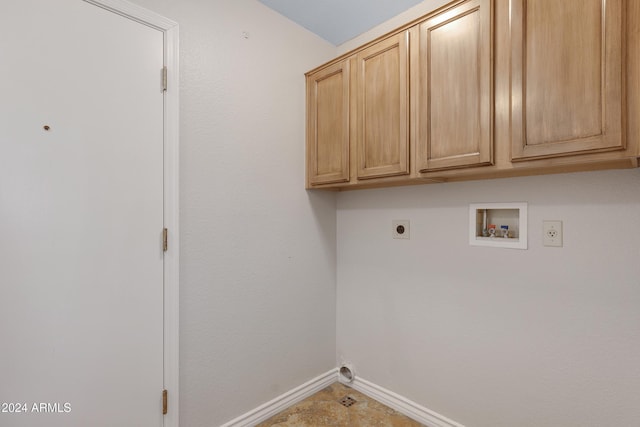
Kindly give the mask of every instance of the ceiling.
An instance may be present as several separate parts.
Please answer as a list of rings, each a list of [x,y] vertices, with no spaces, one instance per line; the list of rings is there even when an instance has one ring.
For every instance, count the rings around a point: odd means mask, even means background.
[[[422,0],[258,0],[262,3],[335,45],[339,45],[361,34],[393,17],[415,5],[422,2]]]

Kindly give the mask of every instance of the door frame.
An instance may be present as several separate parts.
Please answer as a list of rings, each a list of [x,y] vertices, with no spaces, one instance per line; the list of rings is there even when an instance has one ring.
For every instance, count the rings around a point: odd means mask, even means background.
[[[179,427],[179,421],[179,243],[179,72],[179,27],[177,23],[147,9],[124,0],[84,0],[84,1],[163,32],[164,43],[164,64],[167,69],[167,88],[164,94],[164,104],[163,108],[164,118],[163,134],[164,160],[163,194],[164,198],[164,226],[168,231],[168,247],[164,255],[164,300],[163,355],[163,383],[168,395],[168,411],[163,420],[164,427]],[[158,401],[161,402],[161,390],[158,390]],[[161,70],[157,70],[159,82],[161,77]]]

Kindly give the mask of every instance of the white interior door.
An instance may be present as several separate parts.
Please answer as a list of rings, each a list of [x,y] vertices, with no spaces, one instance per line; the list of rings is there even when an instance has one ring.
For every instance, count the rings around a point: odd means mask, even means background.
[[[0,405],[0,426],[93,426],[162,426],[161,393],[163,386],[163,256],[161,240],[163,225],[163,96],[161,85],[164,33],[80,0],[12,0],[3,3],[0,18]]]

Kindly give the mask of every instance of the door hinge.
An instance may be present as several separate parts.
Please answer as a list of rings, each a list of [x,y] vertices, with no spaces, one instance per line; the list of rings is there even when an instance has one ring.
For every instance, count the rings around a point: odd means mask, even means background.
[[[166,252],[168,249],[168,229],[164,227],[162,235],[163,245],[163,252]]]
[[[166,389],[165,388],[162,392],[162,411],[163,415],[166,415],[168,411],[168,393]]]
[[[165,66],[163,66],[162,71],[162,89],[163,91],[167,91],[167,67]]]

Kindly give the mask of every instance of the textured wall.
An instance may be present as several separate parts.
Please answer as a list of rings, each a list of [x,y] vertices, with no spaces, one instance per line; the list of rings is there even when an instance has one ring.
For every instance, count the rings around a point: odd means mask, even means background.
[[[384,22],[368,31],[336,47],[339,55],[354,49],[382,35],[408,23],[452,1],[453,0],[425,0],[413,7]]]
[[[219,425],[335,366],[335,308],[336,246],[338,255],[338,356],[353,361],[357,374],[469,426],[574,426],[635,425],[640,417],[636,398],[640,392],[640,314],[639,257],[640,177],[639,171],[616,171],[346,192],[338,195],[336,243],[335,194],[303,191],[304,85],[302,74],[334,56],[337,50],[253,0],[135,0],[140,4],[181,23],[181,262],[181,424],[191,427]],[[467,234],[468,202],[529,201],[530,249],[526,251],[468,247]],[[426,1],[409,12],[338,48],[342,53],[444,2]],[[562,219],[565,225],[565,248],[541,247],[541,220]],[[391,219],[410,219],[412,240],[391,240]]]
[[[180,385],[181,425],[192,427],[219,425],[335,367],[335,194],[307,193],[304,189],[304,73],[335,55],[334,47],[253,0],[202,1],[196,0],[133,0],[139,4],[180,23],[181,99],[181,188]]]
[[[637,361],[640,354],[640,170],[627,170],[457,183],[339,193],[338,199],[338,356],[353,362],[357,374],[470,427],[557,426],[569,427],[630,426],[639,424],[640,366]],[[468,204],[475,202],[504,202],[523,201],[529,202],[529,250],[476,247],[468,245]],[[542,220],[562,219],[564,228],[564,248],[542,247]],[[411,240],[391,239],[392,219],[410,219]]]
[[[636,426],[640,417],[640,364],[640,242],[640,174],[638,170],[583,173],[349,192],[338,195],[338,290],[337,335],[338,357],[353,362],[357,374],[470,427],[557,426],[567,427]],[[468,203],[507,201],[529,201],[529,247],[527,251],[468,246]],[[442,5],[446,0],[428,0],[337,48],[342,54]],[[564,248],[542,247],[542,220],[557,219],[564,221]],[[411,219],[411,240],[391,240],[391,220]]]

